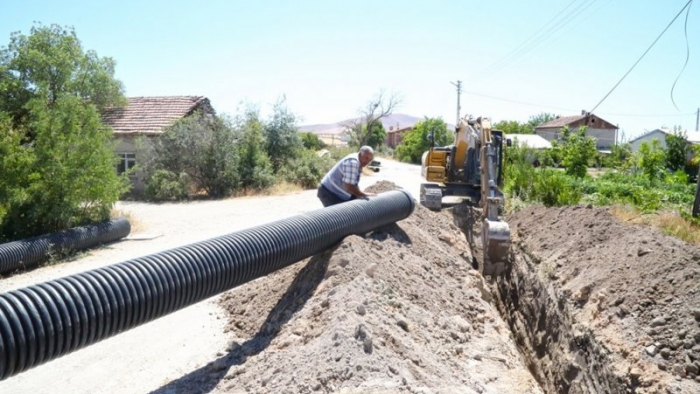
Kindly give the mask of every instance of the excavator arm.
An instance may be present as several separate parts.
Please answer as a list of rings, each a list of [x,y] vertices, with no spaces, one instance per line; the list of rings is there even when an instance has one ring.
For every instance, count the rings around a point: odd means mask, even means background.
[[[506,267],[510,245],[510,229],[507,223],[499,219],[499,209],[503,203],[503,196],[498,187],[496,165],[498,158],[491,131],[490,120],[481,118],[476,121],[479,125],[481,145],[480,160],[481,197],[480,202],[482,210],[482,219],[483,275],[499,276]]]

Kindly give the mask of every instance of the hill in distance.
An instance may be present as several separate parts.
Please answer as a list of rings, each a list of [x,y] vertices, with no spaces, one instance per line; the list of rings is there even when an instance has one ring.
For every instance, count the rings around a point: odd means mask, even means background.
[[[340,134],[344,129],[343,124],[354,120],[351,118],[334,123],[303,125],[298,128],[302,131],[316,134]],[[381,119],[384,128],[388,131],[390,127],[398,128],[411,127],[419,121],[423,120],[425,118],[404,114],[393,114]],[[448,129],[454,129],[454,125],[448,124]]]

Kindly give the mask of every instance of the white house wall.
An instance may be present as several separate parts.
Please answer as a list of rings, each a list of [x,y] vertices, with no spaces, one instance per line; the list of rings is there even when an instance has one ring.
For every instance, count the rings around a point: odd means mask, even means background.
[[[630,145],[632,152],[637,152],[643,142],[647,142],[650,145],[653,139],[658,139],[661,145],[664,149],[667,147],[666,142],[666,134],[660,131],[656,131],[646,135],[635,140],[630,142]]]
[[[595,138],[597,140],[596,145],[597,149],[609,149],[615,145],[615,137],[616,133],[615,130],[607,129],[598,129],[588,128],[585,135]],[[541,136],[550,142],[555,141],[560,139],[561,129],[557,128],[558,129],[551,129],[537,130],[536,134]],[[571,134],[578,132],[578,128],[571,130]]]

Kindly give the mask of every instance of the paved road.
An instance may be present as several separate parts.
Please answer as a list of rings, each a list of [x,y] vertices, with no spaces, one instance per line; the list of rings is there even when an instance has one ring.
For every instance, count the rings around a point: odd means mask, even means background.
[[[0,383],[0,393],[64,394],[95,393],[149,393],[217,358],[217,353],[225,351],[229,339],[223,332],[225,317],[216,304],[217,296],[199,303],[17,375]],[[271,196],[185,203],[155,204],[120,202],[117,208],[131,213],[141,229],[140,233],[161,235],[154,239],[138,241],[122,241],[90,252],[73,261],[40,268],[24,274],[0,280],[0,291],[7,291],[199,241],[322,207],[312,190],[281,196]],[[390,180],[407,190],[417,199],[420,181],[420,167],[382,159],[381,171],[362,178],[361,187],[366,187],[380,180]]]

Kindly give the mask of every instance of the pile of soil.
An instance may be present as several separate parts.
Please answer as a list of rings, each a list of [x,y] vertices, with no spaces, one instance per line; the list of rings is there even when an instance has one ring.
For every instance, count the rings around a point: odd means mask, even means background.
[[[648,227],[633,226],[619,221],[604,208],[577,206],[562,208],[529,207],[509,217],[515,245],[513,270],[498,286],[499,303],[521,346],[529,349],[528,362],[549,391],[572,392],[700,393],[700,249]]]
[[[437,214],[419,205],[409,218],[366,235],[348,237],[336,248],[232,290],[222,297],[221,305],[229,312],[228,330],[234,338],[226,354],[178,384],[188,392],[271,393],[410,393],[543,393],[520,357],[507,327],[489,301],[490,295],[482,278],[471,266],[471,259],[464,236],[447,215]],[[368,190],[378,192],[396,189],[392,183],[380,182]]]

